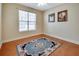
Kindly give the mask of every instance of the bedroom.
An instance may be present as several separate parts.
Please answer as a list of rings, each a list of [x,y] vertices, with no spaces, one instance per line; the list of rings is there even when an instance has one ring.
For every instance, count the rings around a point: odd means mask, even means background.
[[[49,3],[45,4],[31,3],[3,3],[1,4],[0,5],[0,19],[1,17],[0,22],[0,47],[1,47],[0,51],[0,55],[3,56],[17,56],[18,54],[16,46],[19,45],[23,44],[27,42],[28,43],[32,41],[33,41],[33,39],[45,38],[47,39],[55,41],[58,44],[60,44],[60,46],[49,54],[46,55],[51,56],[79,56],[79,27],[78,28],[79,22],[79,15],[78,17],[79,13],[79,4],[77,3]],[[45,45],[41,44],[36,44],[37,48],[38,46],[41,47]],[[65,16],[62,20],[61,14],[62,15],[65,14]],[[60,13],[60,17],[59,15]],[[30,20],[31,19],[33,20]]]

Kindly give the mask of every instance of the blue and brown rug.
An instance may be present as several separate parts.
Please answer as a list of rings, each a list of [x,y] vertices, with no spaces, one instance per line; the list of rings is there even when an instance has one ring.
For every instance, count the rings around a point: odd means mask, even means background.
[[[18,55],[21,56],[47,56],[55,50],[56,50],[56,47],[57,49],[60,45],[60,44],[54,41],[49,40],[46,38],[38,38],[40,39],[36,39],[31,41],[30,42],[18,45],[17,46]]]

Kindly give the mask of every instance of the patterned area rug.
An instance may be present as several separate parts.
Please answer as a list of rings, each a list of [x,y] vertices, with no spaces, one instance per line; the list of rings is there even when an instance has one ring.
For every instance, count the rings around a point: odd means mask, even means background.
[[[33,40],[30,42],[18,45],[17,46],[18,55],[21,56],[47,56],[52,52],[55,50],[56,50],[56,48],[60,46],[60,44],[53,41],[51,41],[46,38],[41,38]]]

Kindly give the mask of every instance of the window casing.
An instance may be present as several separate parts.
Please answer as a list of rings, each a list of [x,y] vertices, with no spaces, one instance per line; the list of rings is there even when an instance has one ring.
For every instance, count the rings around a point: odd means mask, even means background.
[[[37,30],[36,29],[36,14],[34,13],[29,12],[25,11],[19,10],[19,30],[20,32],[25,31]]]

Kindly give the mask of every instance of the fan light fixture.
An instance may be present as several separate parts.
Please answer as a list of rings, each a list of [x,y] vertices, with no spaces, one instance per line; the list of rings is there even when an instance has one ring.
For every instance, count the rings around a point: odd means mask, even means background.
[[[38,6],[43,6],[47,5],[47,3],[38,3]]]

